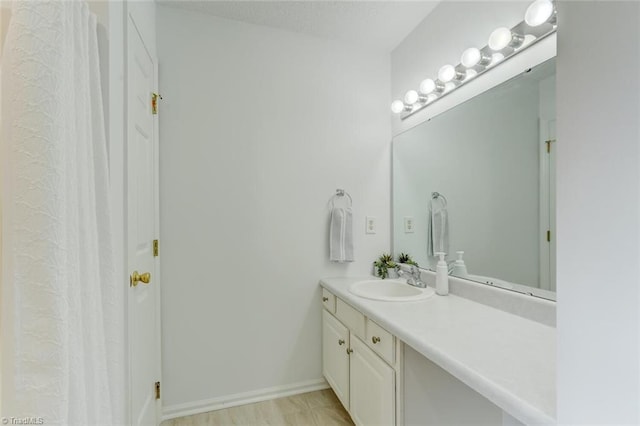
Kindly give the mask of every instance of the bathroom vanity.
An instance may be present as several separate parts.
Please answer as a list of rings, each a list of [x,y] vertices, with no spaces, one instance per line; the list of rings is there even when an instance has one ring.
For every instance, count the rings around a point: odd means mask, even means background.
[[[367,425],[382,424],[389,425],[401,423],[397,417],[402,413],[395,408],[401,405],[399,399],[400,393],[395,390],[402,381],[401,368],[402,359],[401,344],[397,344],[395,337],[351,305],[333,294],[330,290],[323,288],[322,299],[324,305],[322,323],[323,374],[341,402],[357,424]]]
[[[329,278],[321,280],[323,311],[323,374],[356,424],[486,424],[507,425],[530,424],[555,424],[555,328],[454,294],[404,302],[377,301],[357,296],[349,291],[351,285],[372,277],[352,278]]]

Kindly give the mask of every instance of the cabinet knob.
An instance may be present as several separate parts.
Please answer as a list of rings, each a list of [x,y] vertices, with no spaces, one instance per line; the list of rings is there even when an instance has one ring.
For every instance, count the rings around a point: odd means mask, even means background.
[[[339,339],[338,343],[339,345],[343,345],[345,342],[345,340],[341,339]]]
[[[349,348],[347,348],[346,351],[347,354],[349,354],[353,353],[353,349]]]
[[[327,302],[329,300],[328,297],[324,297],[322,298],[323,302]]]
[[[374,336],[372,338],[372,343],[375,344],[381,341],[380,337]]]

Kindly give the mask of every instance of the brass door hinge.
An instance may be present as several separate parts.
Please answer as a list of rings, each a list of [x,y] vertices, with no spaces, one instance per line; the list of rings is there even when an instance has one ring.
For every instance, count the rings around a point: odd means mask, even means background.
[[[549,230],[548,229],[546,234],[547,238],[547,242],[550,242],[551,240],[551,231]]]
[[[158,257],[159,255],[159,241],[160,240],[157,239],[153,240],[153,255],[154,257]]]
[[[155,92],[151,94],[151,100],[152,114],[157,116],[158,112],[158,99],[162,100],[163,99],[161,95]]]
[[[159,382],[155,382],[155,400],[160,399],[160,382],[158,381]]]
[[[557,140],[554,139],[549,139],[551,140],[546,140],[545,143],[547,147],[547,153],[550,153],[551,151],[551,144]]]

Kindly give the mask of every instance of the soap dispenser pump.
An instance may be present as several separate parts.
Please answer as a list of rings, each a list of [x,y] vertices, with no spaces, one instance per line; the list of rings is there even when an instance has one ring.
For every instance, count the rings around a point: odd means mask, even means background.
[[[448,268],[445,258],[446,253],[442,252],[437,252],[436,255],[440,257],[436,267],[436,293],[443,296],[448,294],[449,290],[448,281]]]
[[[451,275],[464,278],[468,276],[468,274],[466,266],[463,259],[464,251],[457,251],[456,253],[458,257],[453,266],[452,273]]]

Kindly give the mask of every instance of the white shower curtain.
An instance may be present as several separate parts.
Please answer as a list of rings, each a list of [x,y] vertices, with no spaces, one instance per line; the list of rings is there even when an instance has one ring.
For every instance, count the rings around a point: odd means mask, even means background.
[[[2,61],[2,172],[3,244],[1,340],[2,350],[2,415],[6,417],[39,417],[47,424],[91,425],[124,423],[124,289],[116,278],[110,222],[109,182],[95,18],[83,1],[20,1],[14,3]]]

